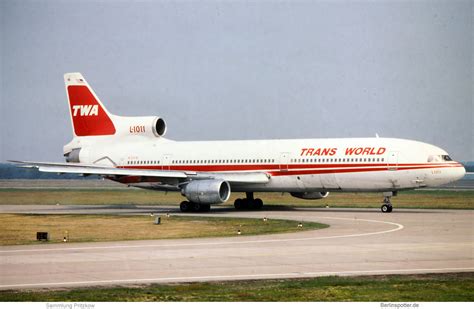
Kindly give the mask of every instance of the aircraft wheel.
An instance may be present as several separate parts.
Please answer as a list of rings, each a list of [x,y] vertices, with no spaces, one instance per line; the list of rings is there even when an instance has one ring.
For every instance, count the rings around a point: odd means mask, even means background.
[[[239,198],[234,201],[234,205],[235,209],[239,210],[243,208],[243,203],[242,199]]]
[[[253,205],[254,203],[254,208],[257,209],[262,209],[263,205],[263,201],[259,198],[257,198],[256,200],[255,198]]]
[[[390,208],[388,204],[383,204],[381,207],[381,211],[384,213],[390,212],[391,210],[391,206]]]
[[[391,213],[393,209],[392,205],[388,205],[388,212]]]
[[[202,207],[202,212],[209,212],[211,208],[211,205],[209,204],[205,204],[201,205]]]
[[[191,206],[189,202],[187,201],[182,201],[180,204],[180,208],[181,212],[189,212],[191,207],[189,206]]]
[[[202,206],[204,205],[197,203],[192,203],[192,210],[195,212],[200,212],[204,209],[203,208]]]

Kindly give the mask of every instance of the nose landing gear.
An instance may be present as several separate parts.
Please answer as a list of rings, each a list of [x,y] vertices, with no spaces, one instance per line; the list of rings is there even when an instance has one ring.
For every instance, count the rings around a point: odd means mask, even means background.
[[[396,192],[384,192],[384,199],[383,204],[381,207],[381,211],[384,213],[388,213],[392,212],[393,208],[393,207],[391,203],[391,197],[396,195]]]

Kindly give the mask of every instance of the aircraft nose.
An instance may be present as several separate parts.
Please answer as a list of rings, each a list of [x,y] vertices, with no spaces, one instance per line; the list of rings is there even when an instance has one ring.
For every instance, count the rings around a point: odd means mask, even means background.
[[[454,168],[453,169],[453,181],[459,180],[460,179],[464,177],[466,173],[465,167],[461,164],[459,162],[459,166]]]

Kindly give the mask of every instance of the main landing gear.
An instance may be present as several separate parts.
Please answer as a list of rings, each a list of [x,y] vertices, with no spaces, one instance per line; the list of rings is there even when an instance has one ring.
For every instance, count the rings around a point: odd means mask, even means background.
[[[246,198],[242,199],[239,198],[234,201],[234,206],[236,210],[242,210],[246,209],[251,210],[255,210],[262,209],[263,205],[263,202],[260,198],[254,199],[254,195],[253,192],[246,192]]]
[[[186,201],[184,201],[180,203],[180,208],[181,212],[206,212],[210,211],[210,207],[211,208],[209,204],[200,204],[192,202]]]
[[[384,213],[388,213],[392,212],[393,208],[393,207],[390,200],[392,196],[396,195],[396,192],[384,192],[384,199],[383,204],[381,207],[381,211]]]

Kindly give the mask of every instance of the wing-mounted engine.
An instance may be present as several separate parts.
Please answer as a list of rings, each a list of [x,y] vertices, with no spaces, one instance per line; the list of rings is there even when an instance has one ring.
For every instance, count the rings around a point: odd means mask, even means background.
[[[329,192],[292,192],[291,195],[292,196],[296,198],[311,200],[317,199],[321,199],[326,198],[329,194]]]
[[[231,193],[230,185],[227,181],[216,179],[209,179],[207,180],[196,180],[192,181],[186,185],[182,191],[182,193],[189,201],[200,204],[218,204],[226,202],[229,198]]]
[[[165,121],[163,118],[156,116],[134,117],[128,117],[114,116],[114,122],[116,123],[117,131],[116,135],[135,136],[144,136],[157,138],[161,137],[165,135],[167,130],[167,126]]]

